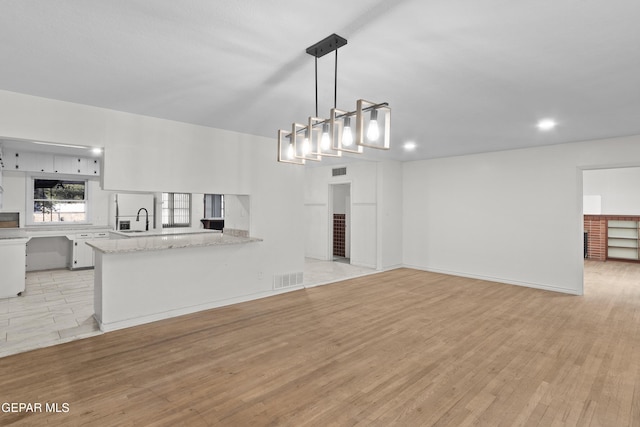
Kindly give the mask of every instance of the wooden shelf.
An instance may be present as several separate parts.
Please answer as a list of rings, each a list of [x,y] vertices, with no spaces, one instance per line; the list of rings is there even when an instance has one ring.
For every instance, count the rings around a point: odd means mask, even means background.
[[[616,220],[607,220],[607,259],[615,259],[635,261],[640,261],[640,247],[639,242],[640,238],[640,221],[630,220]]]

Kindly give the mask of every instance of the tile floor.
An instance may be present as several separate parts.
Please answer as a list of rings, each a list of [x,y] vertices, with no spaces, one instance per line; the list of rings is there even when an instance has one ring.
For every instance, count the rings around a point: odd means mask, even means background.
[[[330,283],[349,278],[375,273],[378,271],[370,268],[355,266],[344,262],[344,258],[337,262],[325,261],[307,258],[305,262],[303,281],[304,287],[310,287]]]
[[[66,270],[49,270],[45,271],[27,273],[26,288],[21,297],[0,299],[0,357],[81,338],[101,333],[93,317],[93,270],[70,271]]]
[[[93,317],[93,270],[70,271],[61,269],[27,273],[26,288],[22,296],[17,298],[0,299],[0,357],[96,335],[101,333]],[[316,286],[363,275],[375,273],[374,269],[358,267],[342,262],[335,262],[306,259],[304,273],[304,287]]]

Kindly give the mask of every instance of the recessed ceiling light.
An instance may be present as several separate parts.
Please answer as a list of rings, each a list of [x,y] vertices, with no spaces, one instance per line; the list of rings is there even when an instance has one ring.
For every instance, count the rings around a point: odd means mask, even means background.
[[[406,151],[414,151],[417,146],[415,142],[408,142],[404,144],[403,147]]]
[[[557,122],[553,119],[541,119],[537,124],[538,129],[542,131],[546,131],[554,129],[557,125]]]

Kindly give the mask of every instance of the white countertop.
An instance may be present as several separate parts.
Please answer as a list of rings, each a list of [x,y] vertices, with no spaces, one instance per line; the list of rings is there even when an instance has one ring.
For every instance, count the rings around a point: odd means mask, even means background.
[[[219,233],[201,232],[197,233],[185,234],[173,234],[155,235],[143,237],[135,237],[142,233],[131,233],[135,236],[125,239],[101,239],[88,241],[87,244],[96,250],[106,254],[111,254],[150,251],[195,247],[218,246],[250,243],[263,241],[259,238],[249,237],[240,237]]]
[[[26,231],[22,228],[4,228],[0,229],[0,239],[10,239],[27,238],[27,236]]]
[[[73,239],[76,234],[80,233],[105,232],[109,231],[109,227],[104,225],[62,225],[56,226],[47,225],[43,226],[31,226],[19,228],[4,228],[0,229],[0,239],[28,238],[26,239],[41,237],[67,237],[65,238]]]
[[[110,232],[119,236],[130,238],[154,236],[176,235],[197,234],[204,234],[221,233],[221,230],[214,230],[198,228],[181,228],[166,228],[152,229],[148,231],[128,231],[130,232],[111,230]]]
[[[25,244],[28,242],[29,238],[22,236],[14,236],[10,237],[4,236],[0,236],[0,246],[4,246],[18,244]]]
[[[35,226],[25,227],[24,229],[28,238],[49,237],[65,237],[70,240],[73,240],[77,234],[86,233],[105,232],[109,231],[108,226],[80,225],[76,225],[74,226]]]
[[[106,230],[110,229],[108,225],[96,225],[88,224],[84,225],[80,224],[75,224],[71,225],[33,225],[22,228],[28,232],[35,232],[39,231],[48,232],[52,231],[59,232],[61,231],[66,232],[78,232],[87,231]]]

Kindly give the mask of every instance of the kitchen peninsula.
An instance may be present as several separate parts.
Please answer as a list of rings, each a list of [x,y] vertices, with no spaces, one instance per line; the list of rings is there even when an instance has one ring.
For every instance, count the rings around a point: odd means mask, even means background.
[[[163,232],[140,232],[140,236],[90,241],[86,243],[95,249],[95,276],[94,299],[95,317],[102,331],[110,331],[256,298],[260,291],[246,287],[239,289],[233,285],[240,279],[244,282],[259,282],[262,273],[251,270],[251,260],[260,256],[259,245],[262,239],[249,237],[247,232],[202,230],[185,234],[167,230]]]

